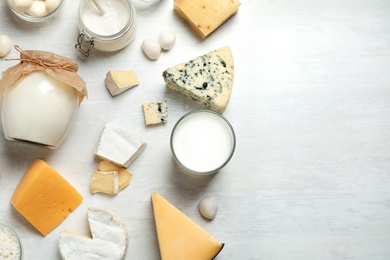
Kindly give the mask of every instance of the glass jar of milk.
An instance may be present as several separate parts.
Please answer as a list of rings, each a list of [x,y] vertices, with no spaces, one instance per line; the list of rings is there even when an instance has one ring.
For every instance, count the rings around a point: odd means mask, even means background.
[[[80,32],[77,39],[76,49],[86,56],[89,56],[93,48],[102,51],[117,51],[127,46],[134,39],[137,23],[137,15],[134,7],[130,0],[81,0],[79,7],[79,22],[78,24]]]
[[[10,68],[3,72],[3,76],[0,81],[0,94],[2,94],[1,118],[3,131],[6,139],[13,141],[21,141],[39,145],[44,147],[53,149],[58,148],[65,138],[70,130],[74,120],[79,106],[84,97],[87,96],[87,92],[85,83],[77,73],[78,65],[72,60],[53,53],[41,51],[24,51],[20,49],[17,50],[21,52],[20,63]]]

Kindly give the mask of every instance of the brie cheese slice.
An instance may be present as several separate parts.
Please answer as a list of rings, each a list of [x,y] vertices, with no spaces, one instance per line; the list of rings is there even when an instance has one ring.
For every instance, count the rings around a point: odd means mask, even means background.
[[[126,254],[128,245],[128,235],[126,225],[119,217],[104,209],[90,207],[88,210],[88,221],[92,236],[92,238],[71,230],[65,230],[60,233],[59,244],[59,248],[62,259],[67,260],[92,259],[113,260],[123,259]]]

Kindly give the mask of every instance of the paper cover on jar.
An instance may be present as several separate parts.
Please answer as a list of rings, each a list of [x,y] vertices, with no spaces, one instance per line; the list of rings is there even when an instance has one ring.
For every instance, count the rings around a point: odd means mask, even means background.
[[[0,81],[0,94],[3,94],[7,87],[11,85],[23,76],[35,71],[45,71],[50,76],[65,84],[66,84],[72,87],[76,90],[79,97],[79,105],[84,98],[88,96],[86,84],[82,78],[77,74],[78,64],[73,60],[51,52],[35,50],[23,50],[18,46],[14,46],[16,50],[20,52],[20,59],[6,59],[9,60],[19,60],[20,63],[9,68],[5,71],[3,71]]]

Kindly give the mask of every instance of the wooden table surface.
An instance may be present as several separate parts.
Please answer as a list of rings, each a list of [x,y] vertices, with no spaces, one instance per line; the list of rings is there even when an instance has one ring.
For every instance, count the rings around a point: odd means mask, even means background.
[[[102,207],[114,212],[126,221],[129,233],[129,246],[126,259],[160,259],[151,203],[151,191],[158,192],[226,245],[216,259],[390,259],[390,2],[386,0],[259,1],[242,0],[239,12],[208,38],[202,41],[173,9],[173,0],[163,0],[152,6],[134,0],[139,20],[136,37],[128,47],[115,53],[93,52],[88,59],[81,58],[74,48],[78,31],[78,1],[68,0],[59,14],[54,19],[38,24],[26,24],[13,16],[4,1],[0,1],[0,34],[7,34],[20,48],[50,51],[76,60],[79,64],[79,73],[88,84],[89,98],[82,103],[70,133],[58,149],[52,150],[6,140],[0,129],[0,222],[14,228],[21,238],[24,246],[25,259],[60,259],[58,244],[59,231],[69,228],[88,234],[86,215],[89,206]],[[169,146],[169,135],[176,121],[187,112],[202,108],[180,94],[168,89],[161,76],[164,69],[226,45],[231,47],[235,63],[235,82],[229,105],[224,115],[234,127],[237,137],[236,151],[230,163],[215,175],[197,178],[183,174],[174,163]],[[70,182],[84,197],[83,203],[44,238],[12,207],[10,200],[16,186],[28,167],[37,158],[44,159]],[[116,196],[90,193],[89,182],[99,160],[93,153],[104,125],[108,121],[117,122],[132,129],[147,141],[148,147],[128,169],[134,174],[130,185]],[[111,97],[104,84],[105,75],[109,69],[134,69],[141,81],[140,85],[116,97]],[[140,48],[143,39],[157,37],[165,28],[177,32],[177,42],[171,51],[164,52],[157,61],[149,61]],[[141,103],[165,99],[169,102],[169,122],[165,125],[145,127]],[[213,222],[203,219],[197,209],[198,202],[209,194],[219,199],[219,210]],[[0,71],[17,63],[0,59]],[[7,58],[18,58],[18,52],[13,49]]]

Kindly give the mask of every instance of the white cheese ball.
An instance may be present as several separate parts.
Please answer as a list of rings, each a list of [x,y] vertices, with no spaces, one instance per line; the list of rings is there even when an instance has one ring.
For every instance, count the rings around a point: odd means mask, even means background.
[[[61,0],[46,0],[44,1],[46,5],[46,12],[49,13],[53,12],[60,4],[61,2]]]
[[[29,10],[31,7],[33,3],[33,0],[11,0],[10,3],[13,8],[17,11],[23,13]]]
[[[160,45],[162,49],[166,50],[170,50],[173,46],[175,44],[176,38],[176,34],[172,31],[166,30],[161,33],[158,40]]]
[[[152,39],[147,39],[143,41],[141,47],[144,52],[148,57],[149,59],[154,60],[158,59],[160,55],[161,51],[161,47],[159,43],[156,40]]]
[[[199,204],[198,206],[201,214],[204,217],[211,220],[214,219],[218,209],[218,200],[214,197],[207,197],[203,199],[202,199]]]
[[[6,35],[0,35],[0,57],[3,57],[7,55],[10,51],[12,47],[11,39]]]
[[[45,1],[35,0],[34,0],[32,5],[30,9],[27,11],[29,15],[31,15],[33,17],[41,17],[45,15],[46,13],[46,6]]]

